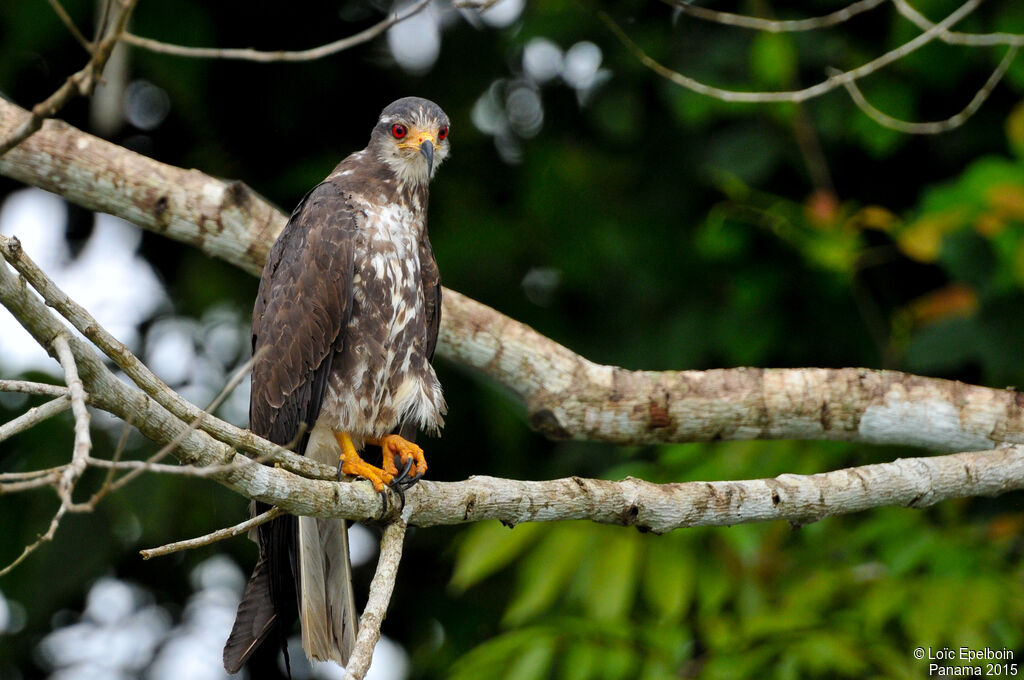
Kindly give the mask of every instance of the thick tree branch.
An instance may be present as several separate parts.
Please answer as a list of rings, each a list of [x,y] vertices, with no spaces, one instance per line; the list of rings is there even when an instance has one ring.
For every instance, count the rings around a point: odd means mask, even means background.
[[[477,369],[508,387],[525,402],[532,426],[549,436],[640,443],[766,438],[831,439],[877,443],[918,445],[939,450],[982,450],[1003,442],[1024,443],[1024,397],[1012,390],[998,390],[892,372],[861,369],[728,369],[705,371],[645,372],[594,364],[518,322],[446,288],[438,354],[447,360]],[[240,183],[225,183],[194,170],[188,171],[162,164],[54,121],[0,160],[0,173],[58,193],[89,208],[110,212],[158,233],[180,240],[253,273],[258,273],[271,243],[287,218]],[[227,425],[215,435],[259,456],[270,453],[252,434]],[[0,135],[10,123],[17,106],[0,101]]]
[[[421,482],[409,492],[401,517],[409,524],[425,526],[495,519],[508,523],[577,519],[636,526],[658,532],[685,526],[732,524],[775,519],[804,523],[832,515],[886,505],[926,506],[953,497],[993,495],[1024,487],[1024,454],[1018,446],[991,451],[904,460],[809,476],[782,475],[774,479],[737,482],[694,482],[659,485],[632,479],[616,482],[577,479],[525,482],[479,477],[456,483]],[[209,476],[237,492],[299,515],[375,520],[380,512],[379,499],[369,482],[343,483],[303,478],[281,468],[265,466],[244,457],[202,431],[192,429],[138,389],[118,380],[84,340],[67,338],[85,388],[93,397],[93,405],[134,423],[149,439],[166,444],[188,429],[174,453],[182,463],[201,466],[225,466]],[[0,302],[10,309],[42,346],[52,348],[52,339],[69,331],[6,265],[0,265]]]

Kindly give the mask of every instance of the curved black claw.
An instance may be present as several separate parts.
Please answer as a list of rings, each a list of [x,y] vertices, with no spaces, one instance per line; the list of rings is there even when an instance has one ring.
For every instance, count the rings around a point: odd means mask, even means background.
[[[409,458],[399,472],[393,479],[391,484],[393,487],[396,483],[400,484],[404,482],[413,464],[413,459]],[[393,459],[396,468],[402,464],[400,457],[396,454]]]
[[[395,477],[390,486],[398,491],[399,487],[403,492],[410,488],[423,477],[422,473],[410,476],[408,474],[412,467],[413,463],[413,459],[409,458],[406,462],[399,475]],[[397,453],[394,457],[396,467],[402,463]]]
[[[336,481],[342,481],[344,475],[342,471],[342,468],[344,460],[340,458],[339,459],[337,468]]]
[[[398,482],[397,482],[403,490],[407,490],[413,486],[422,479],[424,475],[417,474],[405,478]]]

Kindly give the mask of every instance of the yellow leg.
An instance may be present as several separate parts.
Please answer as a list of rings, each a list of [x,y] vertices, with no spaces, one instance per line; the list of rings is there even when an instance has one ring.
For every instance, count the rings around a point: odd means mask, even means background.
[[[391,483],[395,473],[370,465],[364,461],[356,450],[348,433],[342,432],[334,432],[335,437],[341,447],[341,473],[364,478],[370,481],[378,493],[384,492],[384,486]]]
[[[427,472],[427,466],[423,451],[419,446],[397,435],[392,434],[376,439],[368,439],[367,443],[380,446],[383,453],[382,467],[384,471],[394,477],[398,475],[398,470],[393,458],[397,455],[403,466],[410,459],[414,462],[414,467],[410,472],[410,476],[421,477]]]

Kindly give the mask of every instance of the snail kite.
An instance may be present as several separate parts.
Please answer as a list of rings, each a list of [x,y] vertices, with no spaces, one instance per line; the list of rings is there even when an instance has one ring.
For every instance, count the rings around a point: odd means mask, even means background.
[[[320,461],[340,465],[340,472],[368,479],[382,495],[386,484],[401,489],[421,477],[428,469],[421,449],[411,442],[418,428],[437,433],[446,407],[431,361],[438,337],[441,290],[439,273],[427,234],[428,182],[449,153],[449,120],[439,106],[425,99],[410,97],[393,102],[382,111],[366,148],[345,158],[324,181],[311,190],[294,211],[270,253],[262,275],[252,321],[253,368],[249,427],[258,435]],[[284,516],[258,527],[260,557],[238,609],[235,624],[223,651],[226,670],[236,673],[262,641],[273,635],[282,648],[295,618],[301,621],[303,649],[310,658],[345,664],[355,640],[356,618],[350,574],[346,523],[342,520]],[[358,452],[367,446],[381,447],[383,460],[380,469],[364,461]]]

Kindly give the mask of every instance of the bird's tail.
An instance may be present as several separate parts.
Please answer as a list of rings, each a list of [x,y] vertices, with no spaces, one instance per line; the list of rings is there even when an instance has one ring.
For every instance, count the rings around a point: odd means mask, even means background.
[[[247,585],[238,609],[234,625],[223,651],[223,661],[225,669],[232,674],[238,672],[244,664],[257,648],[276,628],[277,617],[270,593],[270,583],[268,563],[261,556]]]
[[[327,661],[332,660],[344,666],[347,662],[355,641],[357,627],[355,602],[351,576],[347,524],[346,520],[299,517],[300,616],[303,648],[310,660]]]

